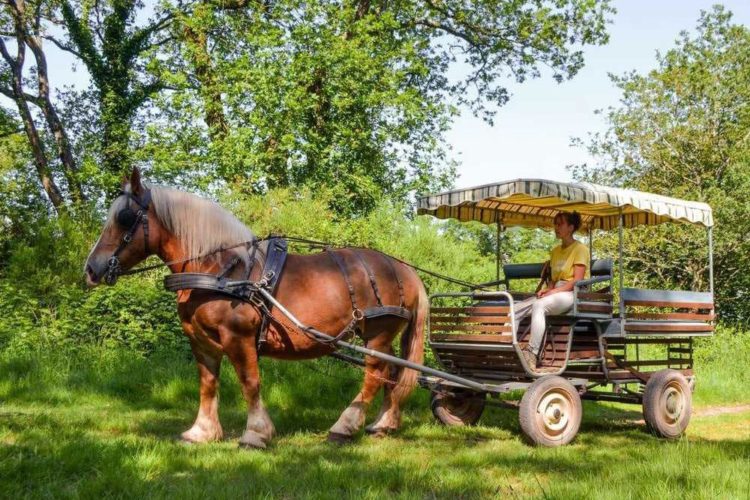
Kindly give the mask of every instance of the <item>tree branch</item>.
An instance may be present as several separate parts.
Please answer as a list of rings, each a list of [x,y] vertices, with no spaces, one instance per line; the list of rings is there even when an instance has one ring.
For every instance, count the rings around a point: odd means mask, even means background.
[[[162,18],[156,21],[152,24],[135,32],[133,34],[125,45],[125,50],[132,52],[140,52],[150,46],[145,44],[151,35],[167,27],[170,22],[175,18],[175,14],[171,12]]]
[[[40,37],[51,42],[55,45],[61,50],[68,52],[74,55],[83,61],[85,61],[84,55],[76,50],[72,47],[68,45],[62,43],[52,36],[48,35],[43,35]]]
[[[41,108],[42,104],[42,100],[37,96],[31,95],[33,94],[23,93],[21,97],[26,101],[31,103]],[[12,89],[5,87],[0,87],[0,94],[4,95],[9,98],[16,99],[16,96]]]

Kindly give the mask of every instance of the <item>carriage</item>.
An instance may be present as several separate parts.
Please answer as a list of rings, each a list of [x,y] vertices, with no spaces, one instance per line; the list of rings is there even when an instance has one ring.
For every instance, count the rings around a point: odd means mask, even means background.
[[[165,277],[165,287],[178,293],[177,310],[199,367],[201,401],[194,425],[181,436],[189,443],[221,439],[223,432],[218,418],[217,379],[222,358],[228,356],[238,374],[248,406],[248,421],[239,445],[264,449],[275,430],[260,398],[259,355],[287,359],[307,359],[327,355],[365,365],[364,386],[329,431],[329,441],[350,441],[364,424],[367,407],[383,389],[382,409],[367,431],[380,436],[399,429],[401,405],[417,382],[431,391],[433,414],[446,425],[469,425],[478,422],[486,403],[504,403],[503,395],[523,389],[519,410],[521,428],[532,443],[548,446],[564,445],[574,438],[580,426],[583,399],[641,404],[648,428],[664,438],[678,438],[689,423],[695,378],[693,371],[693,339],[714,334],[712,214],[710,206],[652,194],[581,183],[572,184],[533,179],[521,179],[419,198],[417,213],[496,225],[498,249],[495,280],[461,292],[428,295],[413,265],[369,249],[324,247],[323,252],[307,255],[287,254],[285,240],[275,237],[259,239],[239,220],[214,203],[179,191],[143,184],[136,168],[110,208],[108,219],[84,266],[87,285],[114,284],[119,277],[166,265],[174,273]],[[521,352],[529,340],[525,320],[517,324],[513,310],[517,301],[528,296],[520,282],[540,279],[542,263],[501,265],[499,242],[504,227],[549,227],[559,212],[578,211],[591,249],[595,231],[619,231],[617,270],[611,257],[591,261],[590,278],[575,283],[573,308],[565,314],[548,317],[540,362],[552,373],[541,375],[529,368]],[[709,291],[690,291],[625,288],[623,276],[623,229],[680,221],[707,228]],[[423,364],[424,333],[439,367]],[[154,253],[164,264],[132,268]],[[401,336],[401,358],[393,354],[393,340]],[[365,361],[337,351],[344,347],[365,356]],[[364,346],[348,342],[355,335],[365,340]]]
[[[425,196],[418,200],[418,213],[464,221],[478,221],[498,227],[497,280],[483,284],[499,290],[432,294],[428,322],[429,345],[439,365],[450,377],[424,375],[419,383],[433,391],[432,408],[435,417],[447,425],[470,425],[478,422],[486,403],[514,390],[525,390],[518,409],[522,432],[535,444],[553,446],[569,443],[576,435],[582,418],[581,399],[640,404],[648,428],[659,437],[675,438],[681,435],[689,423],[695,378],[693,370],[693,339],[714,334],[712,211],[707,204],[585,183],[562,183],[530,178]],[[590,278],[576,283],[574,305],[567,314],[547,317],[547,328],[539,361],[554,373],[540,375],[530,370],[520,352],[528,341],[528,318],[517,325],[514,320],[514,303],[530,295],[517,286],[525,280],[539,280],[543,263],[500,265],[500,234],[507,226],[550,227],[556,214],[562,211],[578,211],[592,251],[595,231],[618,230],[619,238],[616,274],[612,258],[592,259]],[[682,221],[707,228],[709,291],[656,290],[623,287],[623,228]]]

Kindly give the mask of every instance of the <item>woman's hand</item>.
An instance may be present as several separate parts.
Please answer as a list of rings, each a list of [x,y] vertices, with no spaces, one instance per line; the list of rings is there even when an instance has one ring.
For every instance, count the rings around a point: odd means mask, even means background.
[[[541,298],[558,292],[558,290],[554,288],[549,288],[541,290],[536,294],[537,298]]]

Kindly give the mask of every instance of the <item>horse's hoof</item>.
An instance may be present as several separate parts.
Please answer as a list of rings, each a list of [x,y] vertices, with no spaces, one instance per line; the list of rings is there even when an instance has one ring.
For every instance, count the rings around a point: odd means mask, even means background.
[[[327,442],[329,443],[339,445],[343,445],[351,443],[354,439],[352,435],[347,435],[339,433],[333,432],[328,432]]]
[[[367,434],[373,437],[378,438],[382,438],[386,437],[396,430],[395,429],[383,428],[376,428],[368,427],[365,429]]]
[[[216,441],[220,441],[222,439],[221,435],[208,436],[204,434],[200,434],[195,432],[191,429],[182,433],[179,438],[180,441],[187,444],[199,444]]]
[[[266,443],[259,434],[247,430],[239,440],[239,445],[241,448],[258,449],[266,449],[267,446]]]

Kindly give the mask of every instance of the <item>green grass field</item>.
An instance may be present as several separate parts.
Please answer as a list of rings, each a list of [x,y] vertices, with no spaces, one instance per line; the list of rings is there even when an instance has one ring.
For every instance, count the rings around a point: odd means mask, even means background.
[[[669,443],[646,434],[638,407],[585,402],[582,430],[572,445],[556,449],[531,448],[521,440],[516,411],[492,408],[483,415],[480,427],[458,429],[441,427],[432,420],[426,391],[416,391],[405,408],[403,429],[395,436],[379,439],[363,436],[350,446],[338,447],[325,443],[326,431],[359,388],[359,372],[332,360],[291,364],[263,359],[264,399],[278,431],[272,446],[264,452],[238,449],[236,442],[244,426],[244,404],[232,369],[225,363],[222,377],[221,418],[227,439],[220,443],[190,446],[175,440],[192,422],[197,406],[197,379],[192,361],[184,355],[157,355],[147,358],[109,352],[72,355],[4,356],[0,359],[0,497],[152,497],[195,498],[248,496],[252,497],[461,498],[489,497],[590,498],[750,498],[750,411],[693,418],[685,438]],[[695,406],[749,403],[747,376],[725,364],[698,368],[707,373],[695,396]]]

